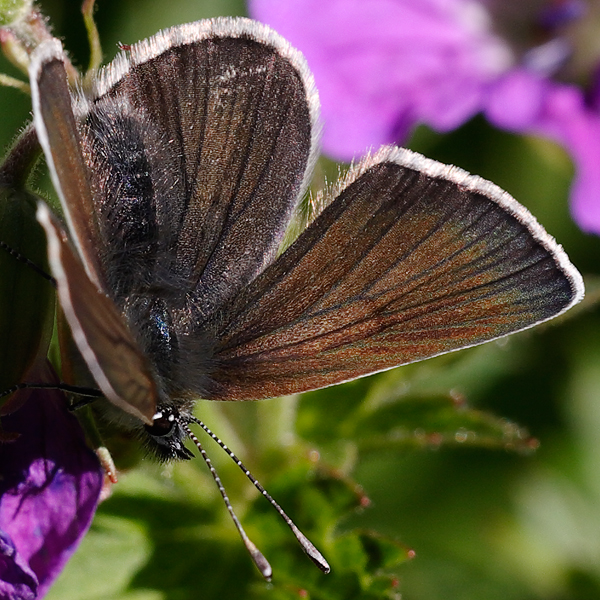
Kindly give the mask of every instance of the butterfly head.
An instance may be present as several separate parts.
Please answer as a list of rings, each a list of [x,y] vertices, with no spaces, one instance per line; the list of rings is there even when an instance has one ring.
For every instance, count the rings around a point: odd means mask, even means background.
[[[166,461],[177,459],[189,460],[194,456],[192,452],[185,447],[184,443],[189,436],[187,424],[191,421],[183,415],[174,407],[163,404],[159,406],[154,416],[152,425],[144,425],[145,436],[147,445],[159,459]]]

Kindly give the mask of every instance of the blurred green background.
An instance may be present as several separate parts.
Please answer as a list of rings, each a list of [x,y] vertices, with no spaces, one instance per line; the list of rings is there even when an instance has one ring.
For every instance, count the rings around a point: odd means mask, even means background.
[[[202,461],[164,467],[145,460],[121,476],[111,498],[101,505],[90,532],[47,598],[55,600],[238,598],[402,598],[409,600],[592,600],[600,598],[600,326],[595,277],[600,271],[600,239],[582,234],[569,218],[567,199],[572,169],[566,154],[549,143],[502,134],[478,118],[449,136],[418,129],[409,147],[493,180],[527,206],[564,247],[587,281],[588,301],[559,320],[504,340],[304,396],[244,404],[199,403],[197,414],[231,446],[333,564],[332,575],[321,575],[294,545],[293,538],[241,474],[212,443],[206,445],[226,485],[228,493],[250,535],[275,567],[274,583],[264,583],[246,555]],[[245,14],[244,2],[210,0],[99,0],[96,15],[107,62],[116,54],[118,42],[132,43],[168,26],[212,16]],[[42,1],[40,6],[63,41],[77,64],[84,67],[89,59],[79,1]],[[30,99],[16,90],[0,88],[0,143],[6,147],[29,117]],[[318,167],[317,180],[335,175],[338,167],[324,160]],[[116,455],[122,451],[133,462],[125,440],[113,440]],[[43,167],[39,168],[38,185],[52,195]],[[0,72],[17,73],[1,59]]]

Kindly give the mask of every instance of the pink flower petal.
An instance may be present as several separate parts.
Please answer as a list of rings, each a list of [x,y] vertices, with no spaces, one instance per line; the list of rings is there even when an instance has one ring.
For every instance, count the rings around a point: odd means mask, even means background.
[[[487,82],[506,69],[510,58],[507,48],[489,29],[485,10],[474,0],[423,0],[419,2],[408,0],[287,0],[254,0],[249,4],[252,16],[272,26],[305,54],[320,93],[324,126],[323,150],[335,158],[348,160],[372,147],[402,141],[416,123],[423,122],[442,131],[457,127],[480,110]]]

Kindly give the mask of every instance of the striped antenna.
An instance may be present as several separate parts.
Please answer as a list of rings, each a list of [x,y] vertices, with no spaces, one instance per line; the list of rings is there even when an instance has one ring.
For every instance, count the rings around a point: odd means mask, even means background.
[[[189,428],[187,425],[183,425],[190,438],[197,447],[208,467],[216,483],[227,508],[244,544],[257,567],[265,579],[270,582],[272,574],[272,570],[271,566],[264,556],[246,534],[232,507],[220,478],[199,440]]]
[[[0,241],[0,248],[1,248],[14,258],[19,261],[26,265],[41,276],[48,281],[56,288],[56,280],[50,275],[41,267],[21,254],[3,241]]]
[[[307,537],[303,534],[279,505],[231,450],[204,423],[191,415],[191,420],[200,426],[229,456],[238,466],[263,496],[268,500],[291,530],[295,536],[303,550],[322,572],[326,573],[330,573],[330,567],[326,560]],[[195,442],[196,438],[191,436]]]

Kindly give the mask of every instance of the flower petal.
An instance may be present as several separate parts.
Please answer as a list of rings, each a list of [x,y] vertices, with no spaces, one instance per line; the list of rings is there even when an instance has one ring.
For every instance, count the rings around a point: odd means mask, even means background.
[[[574,219],[582,230],[596,235],[600,233],[600,113],[589,108],[584,99],[582,90],[573,86],[555,85],[547,95],[544,117],[538,127],[541,133],[547,135],[565,147],[572,157],[575,167],[575,176],[571,189],[571,212]]]
[[[544,97],[548,89],[549,82],[532,72],[524,69],[514,69],[490,85],[485,105],[485,114],[489,121],[497,127],[514,131],[521,131],[529,127],[538,119],[543,107]]]
[[[581,89],[575,86],[555,82],[521,68],[513,71],[495,83],[488,97],[485,113],[489,120],[496,126],[521,133],[532,134],[548,138],[563,146],[570,154],[575,166],[575,176],[571,190],[571,211],[574,219],[582,230],[600,235],[600,137],[600,112],[589,106]]]
[[[0,531],[0,598],[8,600],[34,600],[37,594],[38,584],[37,578],[28,565],[24,563],[22,558],[9,536]]]
[[[5,553],[0,565],[1,590],[12,590],[14,598],[28,598],[16,588],[27,584],[32,589],[31,575],[36,576],[38,588],[34,597],[42,597],[61,570],[89,527],[97,505],[103,481],[103,472],[94,453],[86,446],[82,430],[76,418],[68,411],[64,395],[56,390],[34,390],[26,404],[16,412],[2,419],[4,429],[21,434],[16,441],[0,445],[0,471],[3,477],[0,483],[0,527]]]
[[[417,123],[422,122],[443,131],[457,127],[480,110],[487,83],[506,70],[512,60],[509,48],[491,32],[487,15],[480,3],[472,0],[424,0],[417,2],[409,0],[331,0],[325,3],[320,0],[253,0],[250,4],[250,14],[272,26],[305,54],[320,93],[325,127],[323,142],[325,152],[338,159],[348,160],[372,147],[402,141]]]

